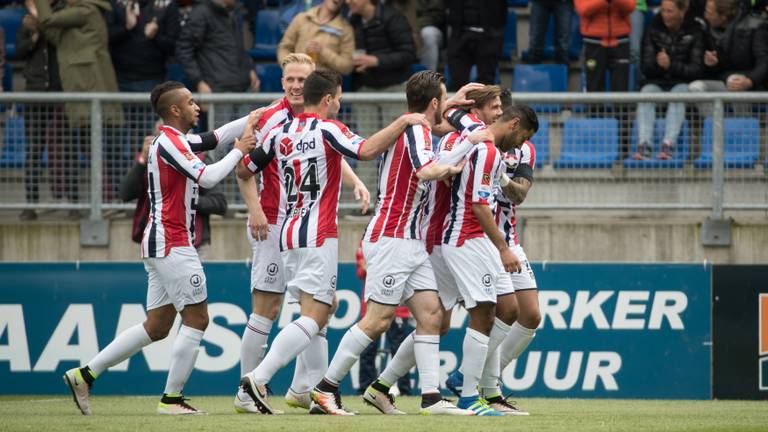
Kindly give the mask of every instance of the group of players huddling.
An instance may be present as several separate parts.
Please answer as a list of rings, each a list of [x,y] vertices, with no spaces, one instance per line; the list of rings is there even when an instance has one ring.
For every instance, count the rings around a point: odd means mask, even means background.
[[[182,324],[175,339],[166,386],[156,412],[160,414],[202,414],[188,403],[181,392],[193,369],[203,334],[208,324],[206,278],[192,242],[198,187],[210,188],[234,170],[249,213],[247,234],[254,252],[251,279],[252,311],[241,342],[241,382],[233,406],[240,413],[280,414],[270,403],[267,386],[277,371],[296,358],[295,376],[285,397],[287,405],[319,414],[355,415],[341,403],[339,384],[367,346],[389,328],[398,304],[408,305],[417,324],[377,380],[364,391],[363,400],[385,414],[406,414],[397,408],[389,387],[416,366],[421,390],[421,413],[435,415],[528,415],[502,396],[499,373],[528,347],[540,321],[535,279],[516,233],[515,211],[532,186],[535,151],[529,140],[539,128],[536,114],[527,106],[512,103],[510,94],[497,87],[470,83],[448,99],[442,74],[431,71],[418,72],[409,78],[406,88],[408,112],[369,138],[360,137],[334,118],[339,111],[342,93],[339,74],[317,70],[310,56],[292,53],[282,62],[284,98],[215,130],[200,134],[187,133],[197,125],[200,108],[184,85],[169,80],[153,89],[150,102],[164,124],[149,150],[148,166],[150,216],[142,244],[142,256],[148,276],[147,320],[124,331],[84,366],[66,371],[64,378],[81,413],[91,415],[89,400],[92,384],[101,373],[168,335],[178,312]],[[343,158],[370,160],[381,156],[375,213],[363,235],[363,253],[367,262],[366,315],[346,332],[329,364],[326,334],[328,319],[334,314],[338,255],[337,215],[341,184],[352,188],[366,211],[371,195]],[[460,397],[456,404],[442,398],[439,389],[439,340],[449,329],[452,307],[461,302],[469,314],[461,366],[445,383]],[[267,352],[267,341],[286,291],[300,304],[301,315],[277,334]],[[206,166],[196,154],[234,143],[232,150],[218,162]],[[434,149],[432,136],[442,137]]]

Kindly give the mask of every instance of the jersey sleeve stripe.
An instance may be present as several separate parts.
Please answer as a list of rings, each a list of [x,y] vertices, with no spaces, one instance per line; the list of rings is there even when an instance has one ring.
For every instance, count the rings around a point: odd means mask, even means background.
[[[413,168],[417,171],[421,169],[423,164],[421,162],[419,148],[420,144],[417,140],[417,134],[414,133],[414,127],[408,127],[405,131],[405,138],[406,144]]]
[[[160,156],[170,165],[179,172],[195,182],[196,178],[194,174],[190,172],[181,165],[165,147],[161,142],[158,147]]]
[[[340,144],[340,143],[337,139],[332,132],[324,129],[322,132],[325,142],[329,144],[333,148],[344,156],[353,158],[354,159],[359,159],[358,153],[352,151],[346,147]],[[364,141],[358,146],[361,148],[365,141]]]

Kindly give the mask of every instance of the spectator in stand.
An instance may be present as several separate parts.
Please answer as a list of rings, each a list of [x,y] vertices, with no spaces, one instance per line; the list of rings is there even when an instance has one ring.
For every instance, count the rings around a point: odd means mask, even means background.
[[[446,0],[445,4],[448,10],[447,21],[450,36],[447,45],[448,66],[451,76],[449,84],[450,90],[456,91],[469,82],[471,69],[473,65],[477,67],[477,82],[485,84],[494,84],[502,52],[507,14],[507,0]]]
[[[765,89],[768,76],[768,22],[741,5],[739,0],[708,0],[705,9],[705,17],[708,25],[707,38],[710,42],[704,53],[704,60],[706,79],[692,82],[689,87],[690,91],[700,92],[715,91],[752,91]],[[735,104],[734,109],[738,115],[749,115],[751,108],[743,104]],[[698,110],[706,117],[711,115],[712,107],[702,103]]]
[[[402,93],[405,89],[404,82],[410,77],[410,65],[417,61],[416,52],[411,28],[404,16],[391,7],[376,0],[346,0],[351,16],[350,21],[354,30],[356,53],[353,57],[354,70],[353,79],[353,86],[356,91],[365,92],[397,92]],[[359,135],[370,136],[403,112],[403,107],[399,105],[388,105],[381,109],[378,105],[358,104],[353,108]]]
[[[700,77],[703,71],[703,42],[704,36],[700,26],[692,19],[685,19],[689,0],[662,0],[659,12],[655,15],[645,33],[643,44],[642,67],[646,82],[641,92],[656,92],[669,91],[674,93],[687,92],[689,83]],[[637,109],[638,147],[633,159],[639,160],[651,157],[652,140],[656,108],[655,103],[639,103]],[[671,158],[674,145],[677,141],[685,116],[685,103],[669,103],[667,108],[664,137],[658,159],[665,160]]]
[[[176,59],[181,65],[193,90],[201,94],[230,92],[239,93],[248,91],[257,92],[259,88],[259,82],[251,60],[244,48],[242,25],[236,6],[236,0],[203,0],[194,5],[186,24],[182,28],[176,46]],[[248,105],[216,104],[216,123],[224,123],[246,116],[250,111]],[[233,145],[215,149],[215,160],[228,153]],[[206,116],[201,116],[201,130],[211,129],[213,125],[205,125]],[[207,111],[207,105],[201,105],[202,111]]]
[[[395,318],[385,334],[385,338],[390,354],[394,356],[403,340],[414,330],[408,322],[411,317],[410,312],[407,306],[399,306],[395,312]],[[375,363],[379,345],[378,341],[373,342],[360,354],[359,363],[359,391],[361,395],[379,376]],[[360,298],[365,298],[365,283],[367,272],[367,264],[362,251],[362,240],[356,252],[356,269],[358,278],[362,281],[363,287]],[[411,391],[410,372],[398,380],[397,387],[400,395],[410,395]],[[361,302],[361,317],[365,315],[366,309],[366,302]]]
[[[4,28],[0,27],[0,91],[1,93],[4,89],[2,85],[4,78],[5,54],[5,37]]]
[[[438,71],[440,52],[444,44],[445,24],[446,14],[443,0],[417,0],[416,5],[416,12],[417,20],[421,42],[421,63],[431,70]]]
[[[610,77],[611,91],[627,91],[629,87],[629,61],[630,49],[629,45],[630,23],[630,16],[635,7],[635,0],[574,0],[575,8],[580,19],[580,30],[583,37],[584,63],[586,78],[586,88],[588,92],[605,91],[606,71],[610,71]]]
[[[553,16],[555,48],[555,62],[559,64],[569,64],[569,51],[571,35],[571,19],[573,8],[573,0],[532,0],[531,5],[529,34],[530,44],[528,61],[533,64],[543,63],[546,36],[549,18]]]
[[[62,105],[47,103],[26,103],[23,111],[27,144],[27,152],[25,164],[25,177],[26,199],[29,203],[39,203],[39,184],[43,173],[42,164],[42,155],[47,146],[48,152],[48,173],[54,199],[75,198],[70,195],[73,190],[71,186],[76,180],[71,168],[77,153],[66,148],[69,135]],[[16,37],[16,59],[26,61],[22,72],[26,82],[25,91],[34,92],[62,92],[56,48],[40,31],[37,17],[28,12],[23,18]],[[30,208],[21,212],[20,219],[26,221],[37,219],[37,213]],[[56,12],[65,7],[65,0],[51,0],[52,11]],[[72,212],[71,216],[79,218],[78,212]]]
[[[118,83],[119,90],[123,92],[149,92],[166,78],[166,62],[174,53],[175,45],[180,29],[180,18],[177,3],[171,0],[109,0],[113,10],[108,16],[109,43]]]
[[[150,205],[148,193],[147,164],[147,159],[150,146],[155,137],[148,134],[144,139],[141,152],[137,154],[133,166],[123,179],[120,185],[120,200],[127,202],[136,199],[137,203],[133,218],[132,233],[132,240],[137,243],[141,243],[149,215]],[[227,202],[219,184],[210,189],[200,188],[195,217],[194,226],[195,230],[194,245],[201,260],[205,260],[209,256],[211,240],[210,214],[224,215],[227,210]],[[203,152],[196,155],[201,159],[205,159]],[[210,162],[209,158],[206,163]]]
[[[333,70],[344,75],[350,74],[353,70],[354,32],[351,25],[341,14],[343,0],[324,0],[321,4],[295,16],[288,27],[278,47],[278,64],[282,64],[285,57],[294,52],[305,53],[311,57],[317,66],[317,70]]]
[[[631,29],[629,38],[630,48],[630,63],[633,67],[635,75],[635,86],[644,81],[641,64],[642,46],[646,24],[646,16],[648,9],[647,0],[637,0],[635,10],[631,13],[630,18]],[[637,88],[631,88],[630,91],[635,91]]]
[[[47,41],[56,46],[59,74],[63,91],[76,93],[89,92],[118,92],[115,73],[108,49],[108,35],[106,23],[103,14],[112,11],[108,0],[66,0],[65,7],[53,11],[49,0],[27,0],[27,8],[30,14],[38,19],[38,29]],[[73,145],[66,150],[69,174],[74,181],[68,185],[71,189],[68,194],[75,202],[79,195],[77,176],[79,168],[78,150],[88,151],[90,147],[90,103],[66,103],[65,110]],[[103,189],[103,198],[106,202],[111,200],[116,191],[120,175],[117,169],[122,169],[120,162],[121,158],[115,135],[124,120],[121,104],[107,103],[102,106],[104,146],[103,161],[117,161],[114,165],[106,164]]]

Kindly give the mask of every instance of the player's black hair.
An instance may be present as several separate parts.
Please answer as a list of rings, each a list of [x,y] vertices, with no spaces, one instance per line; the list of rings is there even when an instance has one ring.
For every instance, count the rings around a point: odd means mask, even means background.
[[[534,133],[538,131],[539,125],[537,114],[529,106],[522,104],[512,104],[504,109],[503,113],[500,120],[503,121],[508,121],[516,118],[520,119],[520,126],[524,129],[533,131]]]
[[[322,70],[316,70],[308,76],[304,84],[304,96],[305,106],[314,106],[319,105],[323,98],[327,95],[335,96],[338,88],[342,85],[342,80],[341,75],[334,71]]]
[[[510,90],[506,88],[502,88],[500,95],[499,95],[502,106],[502,109],[505,109],[513,104],[511,90]]]
[[[163,117],[165,116],[170,105],[168,98],[163,98],[163,96],[170,92],[174,91],[181,88],[185,88],[184,84],[177,81],[167,81],[157,85],[152,89],[150,99],[152,108],[159,116]]]
[[[408,108],[409,112],[419,113],[425,111],[433,99],[440,100],[442,93],[441,86],[445,81],[444,76],[437,72],[429,70],[424,70],[416,73],[411,76],[407,82],[406,87],[406,93]]]

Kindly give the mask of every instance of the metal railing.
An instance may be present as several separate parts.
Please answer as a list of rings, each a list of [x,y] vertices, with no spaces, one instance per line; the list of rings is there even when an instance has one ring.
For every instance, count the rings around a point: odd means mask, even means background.
[[[535,187],[524,206],[539,209],[622,209],[635,211],[666,209],[710,209],[714,219],[722,219],[726,209],[768,209],[768,177],[766,173],[766,113],[768,109],[768,93],[514,93],[513,100],[534,106],[544,127],[532,140],[539,151]],[[156,118],[149,110],[149,94],[0,93],[0,125],[4,141],[0,158],[0,209],[90,209],[90,220],[100,220],[104,210],[132,209],[134,204],[121,202],[116,195],[116,185],[133,163],[132,155],[142,147],[140,137],[150,132]],[[684,123],[671,162],[660,161],[655,153],[643,162],[633,162],[638,140],[638,103],[656,103],[654,137],[660,135],[658,119],[664,117],[663,105],[671,102],[686,103]],[[339,119],[364,136],[379,129],[405,110],[405,94],[385,93],[344,93]],[[198,102],[208,105],[206,131],[246,112],[280,98],[282,94],[228,94],[196,95]],[[355,169],[374,194],[376,189],[376,162],[357,162]],[[73,125],[66,114],[70,103],[90,104],[90,114],[84,124]],[[233,175],[222,184],[231,209],[244,209]],[[110,124],[104,110],[119,103],[124,114],[122,123]],[[64,131],[54,151],[50,129],[59,122]],[[347,190],[342,196],[341,209],[358,207]],[[87,185],[88,194],[80,194],[80,187]]]

